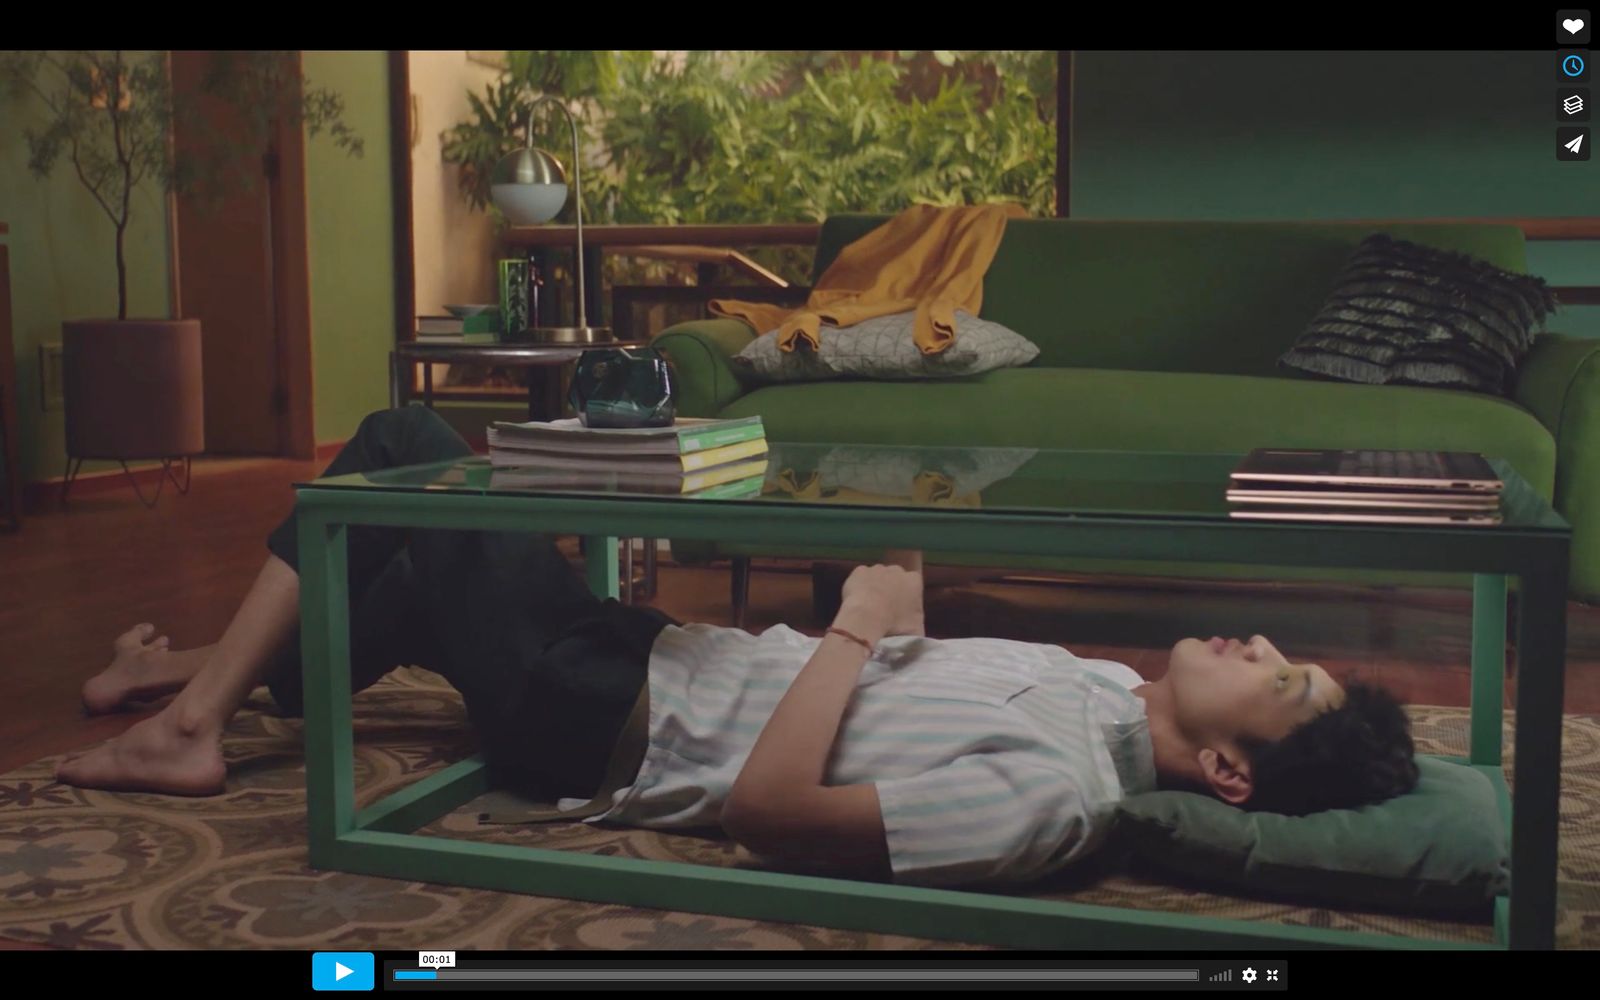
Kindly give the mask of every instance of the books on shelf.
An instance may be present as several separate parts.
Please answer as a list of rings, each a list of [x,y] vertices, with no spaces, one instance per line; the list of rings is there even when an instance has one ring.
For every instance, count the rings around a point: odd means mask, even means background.
[[[498,447],[599,457],[686,455],[756,440],[764,440],[764,429],[759,416],[732,419],[680,418],[671,426],[654,428],[586,428],[577,417],[553,421],[494,422],[487,433],[491,451]]]
[[[465,317],[443,316],[421,316],[417,317],[416,340],[426,342],[463,342],[472,343],[493,342],[499,340],[499,318],[497,314],[485,313]]]
[[[1476,453],[1411,450],[1374,450],[1256,449],[1232,471],[1227,494],[1232,519],[1388,524],[1496,525],[1502,522],[1500,500],[1503,484],[1483,457]]]

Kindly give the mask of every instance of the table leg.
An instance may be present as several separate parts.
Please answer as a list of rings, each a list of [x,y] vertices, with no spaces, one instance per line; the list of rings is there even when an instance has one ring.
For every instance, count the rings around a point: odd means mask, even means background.
[[[634,538],[623,539],[622,549],[623,559],[621,574],[621,598],[623,603],[631,605],[635,602],[636,594],[634,579],[634,565],[633,548]]]
[[[1469,761],[1479,765],[1499,765],[1502,761],[1506,626],[1506,577],[1495,574],[1476,574],[1474,578],[1472,622],[1470,726]]]
[[[312,867],[328,867],[334,862],[339,837],[355,829],[353,732],[349,648],[346,526],[300,516],[298,530],[302,658],[304,685],[304,732],[309,859]]]
[[[1540,572],[1521,575],[1516,652],[1516,718],[1512,834],[1512,896],[1510,904],[1510,947],[1518,949],[1548,949],[1554,947],[1564,671],[1567,565],[1564,557]]]
[[[618,538],[614,536],[586,536],[584,540],[585,576],[591,591],[600,598],[617,598],[619,594],[618,559]]]
[[[422,364],[424,385],[423,388],[423,396],[424,406],[428,408],[433,408],[433,365],[425,360]]]
[[[658,540],[653,538],[646,538],[644,542],[643,574],[644,572],[643,595],[646,599],[653,599],[657,593],[657,582]]]

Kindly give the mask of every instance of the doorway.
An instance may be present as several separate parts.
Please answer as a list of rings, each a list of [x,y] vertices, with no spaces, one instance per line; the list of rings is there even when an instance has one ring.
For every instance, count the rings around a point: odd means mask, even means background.
[[[299,124],[278,122],[272,129],[269,145],[258,165],[251,160],[252,183],[232,183],[220,199],[205,204],[196,196],[177,196],[172,213],[173,295],[177,316],[202,321],[206,445],[208,454],[313,457],[309,291],[304,137]],[[173,133],[178,151],[245,132],[237,112],[224,102],[204,95],[203,85],[213,51],[171,51],[170,70],[174,94],[196,97],[204,114],[202,124],[178,124]],[[300,53],[284,53],[294,80],[300,78]]]

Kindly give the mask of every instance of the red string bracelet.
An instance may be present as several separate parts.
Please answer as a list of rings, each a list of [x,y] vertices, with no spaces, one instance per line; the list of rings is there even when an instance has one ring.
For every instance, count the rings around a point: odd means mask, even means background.
[[[838,627],[830,627],[826,630],[825,635],[830,634],[838,635],[863,647],[867,652],[870,657],[874,651],[873,644],[849,631]]]

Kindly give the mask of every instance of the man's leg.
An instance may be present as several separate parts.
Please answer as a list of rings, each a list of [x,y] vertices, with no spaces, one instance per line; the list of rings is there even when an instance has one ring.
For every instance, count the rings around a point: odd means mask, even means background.
[[[153,717],[137,723],[119,737],[59,766],[56,777],[62,782],[78,786],[196,795],[221,793],[226,771],[219,743],[222,729],[268,668],[285,636],[291,634],[298,617],[299,580],[295,570],[273,555],[269,559],[205,663],[169,706]]]
[[[297,553],[292,514],[269,538],[270,556],[226,631],[173,702],[159,714],[137,724],[120,737],[60,766],[57,777],[66,783],[94,787],[159,791],[177,794],[215,794],[222,790],[225,771],[218,742],[224,726],[256,686],[284,664],[283,647],[294,639],[299,617],[299,579],[293,563]],[[417,408],[370,414],[327,471],[331,474],[442,460],[471,451],[435,414]],[[354,528],[349,533],[352,593],[365,594],[377,583],[406,540],[403,532],[394,529]],[[366,579],[357,582],[357,567]]]
[[[85,683],[81,697],[90,715],[122,710],[132,703],[152,700],[181,690],[215,655],[217,644],[180,651],[170,650],[164,636],[154,637],[155,627],[143,623],[116,639],[112,664]],[[435,412],[418,406],[371,413],[322,474],[328,476],[448,460],[472,454],[470,447]],[[348,531],[352,622],[361,620],[359,604],[407,541],[404,529],[357,526]],[[297,715],[300,710],[298,615],[289,631],[270,639],[277,644],[277,658],[260,673],[286,714]],[[268,536],[268,549],[278,560],[294,568],[298,558],[296,523],[292,514]],[[353,691],[369,686],[397,663],[381,667],[365,661],[354,665]]]
[[[531,787],[547,795],[588,795],[597,787],[617,736],[647,678],[649,652],[657,633],[672,620],[653,609],[598,600],[548,541],[526,533],[417,531],[408,547],[418,579],[418,603],[434,628],[439,660],[436,669],[461,693],[483,753],[501,782]]]

